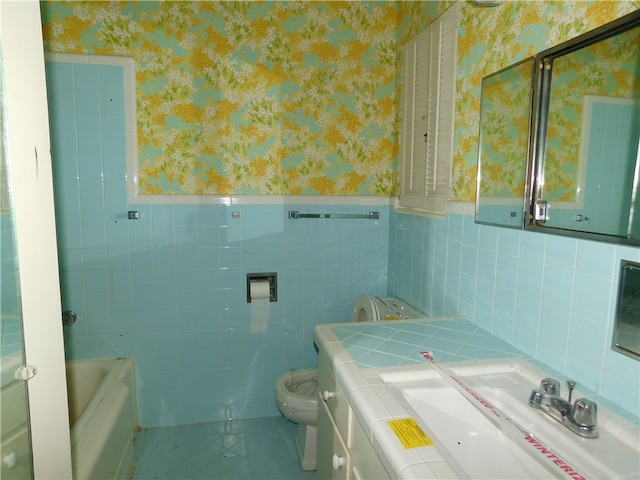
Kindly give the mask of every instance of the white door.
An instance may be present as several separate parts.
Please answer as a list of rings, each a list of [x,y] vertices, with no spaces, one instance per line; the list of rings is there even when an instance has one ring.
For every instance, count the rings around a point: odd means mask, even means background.
[[[39,1],[4,1],[0,3],[0,44],[2,48],[7,130],[8,159],[12,190],[22,315],[25,359],[26,363],[36,368],[37,372],[27,383],[33,464],[33,476],[37,479],[71,479],[71,459],[59,282],[56,239],[43,47]]]

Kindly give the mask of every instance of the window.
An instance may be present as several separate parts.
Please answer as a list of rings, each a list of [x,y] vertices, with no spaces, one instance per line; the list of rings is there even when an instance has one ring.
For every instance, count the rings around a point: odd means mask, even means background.
[[[403,49],[403,87],[400,170],[400,192],[398,210],[443,217],[450,190],[451,167],[453,152],[453,137],[455,102],[456,51],[458,16],[458,2],[421,33],[407,42]]]

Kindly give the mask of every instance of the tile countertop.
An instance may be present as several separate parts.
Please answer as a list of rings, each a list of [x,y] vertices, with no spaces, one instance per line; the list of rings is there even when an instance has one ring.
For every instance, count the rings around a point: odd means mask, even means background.
[[[443,317],[418,320],[329,324],[316,325],[315,330],[315,343],[327,356],[327,360],[337,382],[387,470],[395,473],[396,478],[459,478],[457,474],[445,459],[446,453],[430,447],[405,449],[392,432],[387,424],[388,420],[408,417],[406,409],[391,395],[387,386],[381,379],[384,375],[392,375],[423,368],[429,365],[420,352],[430,351],[437,363],[460,362],[489,370],[493,361],[511,359],[516,362],[524,360],[564,383],[566,377],[527,355],[506,342],[464,319]],[[576,392],[593,399],[638,426],[638,418],[620,409],[606,399],[588,390],[576,388]]]

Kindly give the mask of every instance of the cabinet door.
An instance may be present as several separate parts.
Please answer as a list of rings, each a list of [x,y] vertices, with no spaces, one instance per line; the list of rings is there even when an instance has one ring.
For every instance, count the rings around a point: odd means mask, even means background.
[[[352,414],[350,414],[351,410],[348,402],[332,374],[324,355],[321,355],[319,362],[319,390],[321,397],[320,402],[325,403],[329,410],[330,415],[333,419],[338,428],[339,433],[346,442],[349,443],[349,431]]]
[[[401,141],[399,208],[416,213],[425,213],[435,216],[444,215],[450,187],[455,107],[456,60],[458,17],[458,4],[456,3],[422,32],[407,42],[403,48],[403,68],[402,72],[403,90]]]
[[[346,446],[338,431],[338,429],[325,402],[321,400],[318,403],[317,440],[316,476],[318,480],[339,479],[345,480],[349,478],[350,464],[350,457]]]

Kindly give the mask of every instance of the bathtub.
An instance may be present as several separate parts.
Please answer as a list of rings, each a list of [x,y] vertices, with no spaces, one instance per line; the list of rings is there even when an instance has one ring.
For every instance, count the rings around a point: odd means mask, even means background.
[[[93,359],[89,360],[68,361],[66,365],[69,405],[70,427],[73,476],[74,480],[95,479],[130,479],[135,463],[133,443],[138,429],[138,419],[135,362],[131,359]]]

